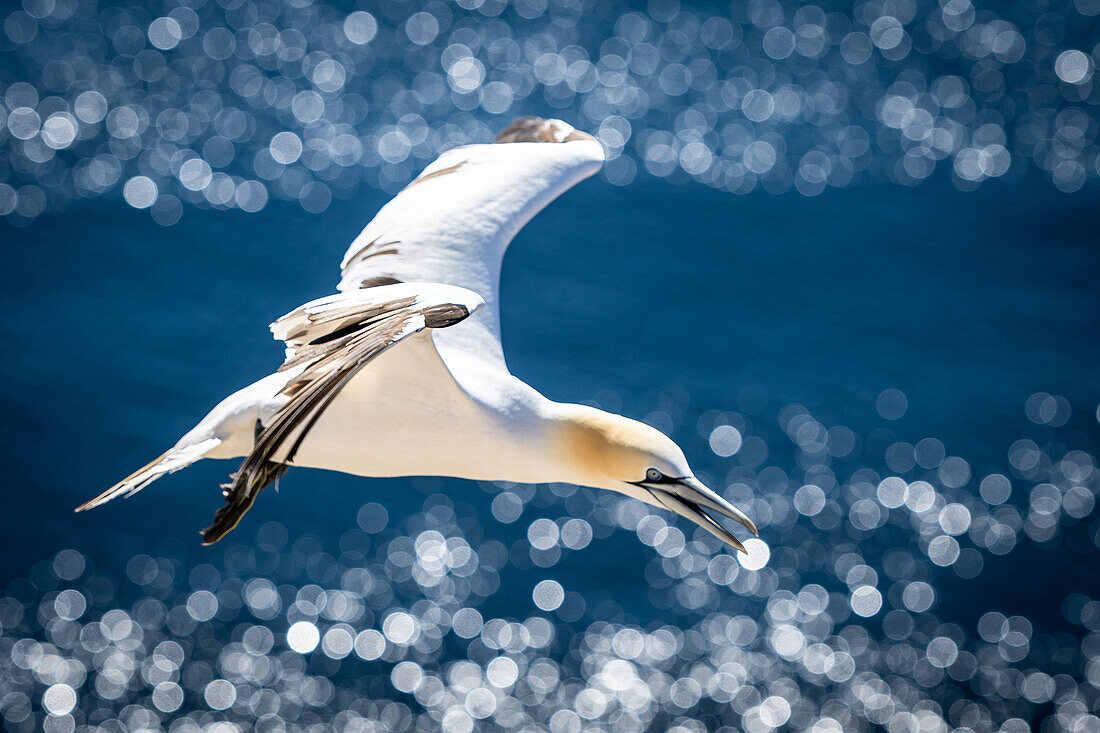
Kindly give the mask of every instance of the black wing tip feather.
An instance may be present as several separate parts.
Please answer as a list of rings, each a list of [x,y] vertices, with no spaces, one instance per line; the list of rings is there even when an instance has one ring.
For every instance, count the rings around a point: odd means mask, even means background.
[[[513,119],[512,123],[498,134],[495,141],[497,143],[531,142],[562,143],[577,140],[589,140],[594,139],[590,134],[574,129],[563,136],[559,133],[564,131],[559,125],[557,120],[549,120],[534,116],[524,116]]]
[[[217,542],[238,525],[242,518],[253,505],[260,491],[282,476],[288,468],[287,464],[266,461],[256,470],[248,470],[245,466],[237,473],[232,476],[232,483],[223,485],[227,503],[216,511],[213,524],[201,532],[204,546],[208,546]]]
[[[425,324],[428,328],[444,328],[462,321],[470,315],[470,311],[466,306],[458,304],[447,304],[425,309],[423,313]]]

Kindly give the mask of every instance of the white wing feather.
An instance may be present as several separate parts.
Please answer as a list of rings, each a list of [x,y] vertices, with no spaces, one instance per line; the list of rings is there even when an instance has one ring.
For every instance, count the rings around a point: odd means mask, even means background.
[[[486,306],[447,336],[449,341],[478,351],[482,357],[504,363],[500,342],[498,291],[501,262],[508,244],[524,224],[555,198],[580,181],[598,171],[604,161],[603,146],[588,136],[563,142],[517,142],[471,145],[445,152],[395,198],[385,205],[352,244],[342,262],[342,292],[392,282],[437,282],[466,288],[483,297]]]

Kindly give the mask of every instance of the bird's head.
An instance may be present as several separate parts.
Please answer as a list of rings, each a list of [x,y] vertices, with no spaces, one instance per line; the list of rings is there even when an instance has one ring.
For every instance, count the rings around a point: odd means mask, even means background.
[[[690,520],[725,542],[744,552],[744,548],[738,540],[708,514],[707,510],[741,523],[756,535],[757,528],[746,515],[695,478],[681,449],[666,435],[647,424],[585,406],[570,406],[561,425],[563,448],[575,476],[574,483],[620,492],[654,506],[672,511]]]

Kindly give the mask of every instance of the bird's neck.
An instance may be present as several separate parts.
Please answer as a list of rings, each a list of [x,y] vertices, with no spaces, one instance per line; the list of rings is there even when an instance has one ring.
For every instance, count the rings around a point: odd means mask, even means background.
[[[628,420],[620,416],[586,405],[550,402],[545,408],[544,450],[546,455],[553,456],[554,472],[557,476],[554,481],[598,488],[607,488],[609,470],[614,471],[615,457],[609,447],[611,443],[608,437],[616,434]]]

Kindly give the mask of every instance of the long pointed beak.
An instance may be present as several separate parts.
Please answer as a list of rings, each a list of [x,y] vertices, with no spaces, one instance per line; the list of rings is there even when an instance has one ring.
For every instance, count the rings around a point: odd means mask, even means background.
[[[693,477],[683,479],[654,483],[641,483],[660,504],[672,511],[690,520],[724,542],[747,554],[743,544],[704,510],[708,509],[740,523],[758,536],[758,531],[754,523],[741,511]]]
[[[748,516],[701,482],[692,476],[680,480],[669,485],[673,493],[677,493],[682,498],[701,504],[727,518],[734,520],[741,524],[754,534],[754,536],[759,537],[758,529]],[[682,487],[686,490],[682,493],[676,491],[677,487]]]

